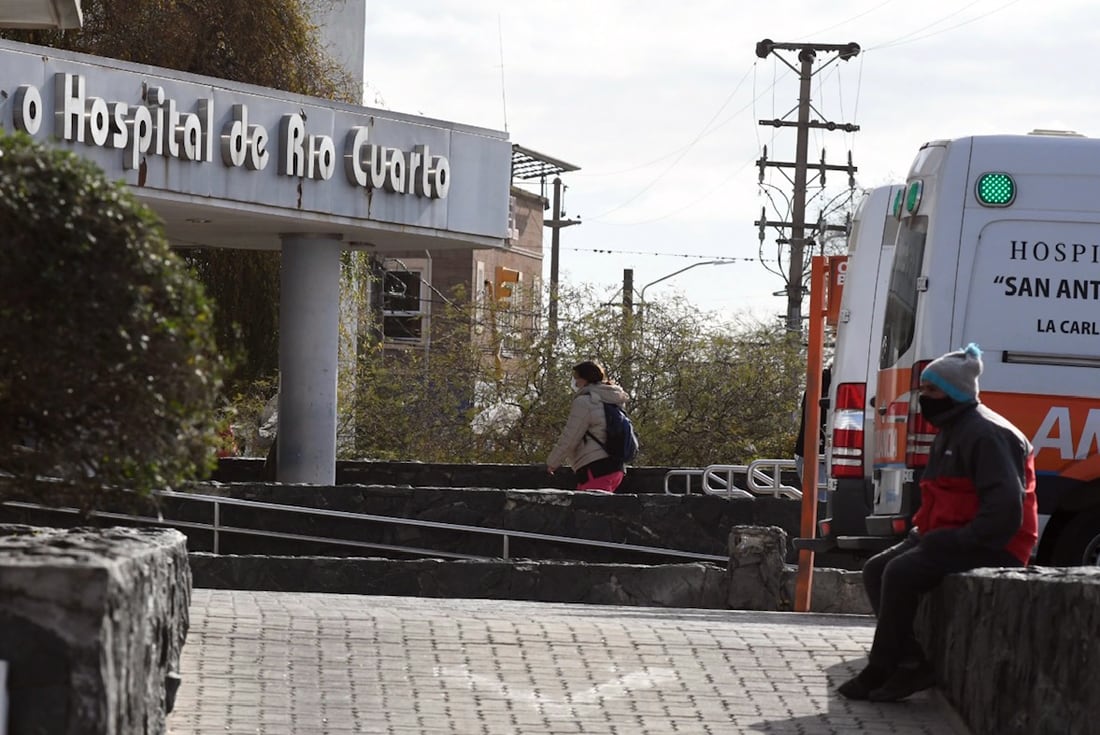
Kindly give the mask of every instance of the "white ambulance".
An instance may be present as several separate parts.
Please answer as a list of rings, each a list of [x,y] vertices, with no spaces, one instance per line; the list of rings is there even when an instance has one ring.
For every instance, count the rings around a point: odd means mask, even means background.
[[[836,327],[834,356],[831,365],[825,425],[828,488],[825,515],[818,523],[818,537],[814,541],[797,539],[796,547],[825,551],[835,548],[876,550],[883,548],[882,539],[867,537],[865,519],[873,510],[872,459],[874,425],[873,397],[878,365],[879,345],[898,220],[892,214],[893,201],[905,188],[900,185],[887,185],[868,190],[856,207],[847,241],[848,246],[844,282]]]
[[[867,522],[870,534],[897,537],[905,533],[919,501],[919,480],[936,430],[919,413],[916,390],[921,370],[930,360],[973,341],[982,348],[985,368],[980,380],[981,400],[1016,424],[1035,444],[1041,535],[1036,561],[1045,565],[1096,564],[1100,558],[1100,218],[1100,139],[1048,132],[1013,136],[978,136],[930,142],[921,149],[910,170],[904,195],[896,201],[895,213],[900,221],[883,328],[876,400],[875,507]]]

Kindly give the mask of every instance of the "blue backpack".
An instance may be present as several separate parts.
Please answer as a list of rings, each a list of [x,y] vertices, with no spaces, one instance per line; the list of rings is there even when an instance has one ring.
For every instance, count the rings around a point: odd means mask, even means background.
[[[601,442],[590,432],[585,433],[598,443],[611,458],[621,461],[625,464],[630,462],[636,457],[639,450],[639,442],[632,421],[618,404],[604,402],[603,406],[607,431],[607,442]]]

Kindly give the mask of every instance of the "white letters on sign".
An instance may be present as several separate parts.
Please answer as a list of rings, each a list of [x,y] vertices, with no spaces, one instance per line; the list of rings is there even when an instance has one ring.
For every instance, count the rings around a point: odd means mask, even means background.
[[[246,104],[233,104],[219,134],[213,131],[216,117],[214,99],[198,98],[188,108],[169,96],[161,85],[145,85],[139,101],[108,100],[89,93],[84,74],[58,73],[53,76],[54,108],[54,135],[63,141],[124,151],[123,166],[127,169],[139,169],[145,156],[154,155],[200,164],[214,163],[216,146],[223,166],[257,172],[265,169],[270,158],[268,129],[250,121]],[[369,142],[373,131],[365,126],[352,126],[345,135],[343,157],[346,180],[351,186],[434,199],[446,198],[451,183],[448,158],[431,154],[427,145],[413,145],[410,151]],[[292,112],[270,122],[279,124],[278,175],[320,181],[332,180],[340,163],[333,135],[309,131],[305,112]],[[46,117],[39,88],[25,83],[14,90],[12,119],[15,128],[32,136],[40,135]]]
[[[1078,432],[1074,431],[1069,408],[1065,406],[1052,406],[1043,420],[1032,441],[1036,453],[1044,449],[1056,449],[1063,460],[1083,460],[1095,451],[1100,451],[1100,409],[1089,409],[1083,425],[1079,427],[1079,437],[1075,448],[1074,437]]]

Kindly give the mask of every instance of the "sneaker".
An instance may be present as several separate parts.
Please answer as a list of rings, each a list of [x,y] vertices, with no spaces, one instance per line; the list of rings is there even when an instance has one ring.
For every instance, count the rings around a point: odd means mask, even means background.
[[[840,685],[837,691],[844,697],[855,700],[866,700],[872,691],[880,687],[890,679],[891,671],[885,668],[868,664],[858,675]]]
[[[927,662],[913,667],[898,667],[885,683],[869,692],[867,699],[876,702],[893,702],[900,701],[917,692],[925,690],[934,686],[936,682],[935,673],[932,667]]]

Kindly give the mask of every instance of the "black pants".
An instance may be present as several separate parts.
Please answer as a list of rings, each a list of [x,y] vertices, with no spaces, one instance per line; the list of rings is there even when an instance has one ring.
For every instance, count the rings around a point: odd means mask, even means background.
[[[936,587],[946,575],[983,567],[1021,567],[1020,561],[1008,551],[977,548],[942,550],[923,549],[918,539],[912,536],[868,560],[863,569],[863,582],[878,620],[869,659],[871,664],[892,669],[904,662],[917,662],[923,659],[923,653],[915,637],[913,627],[918,603],[922,595]]]

